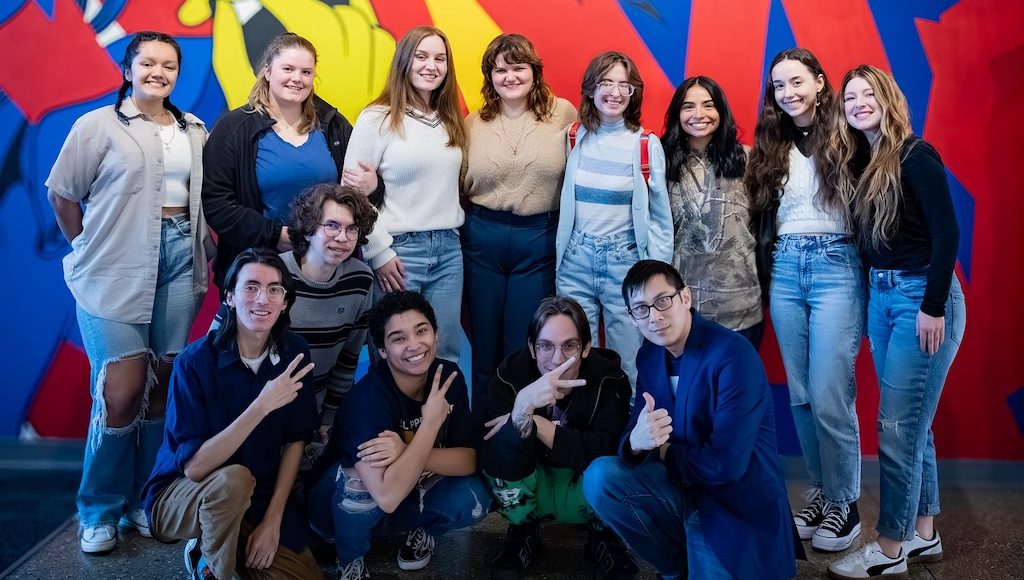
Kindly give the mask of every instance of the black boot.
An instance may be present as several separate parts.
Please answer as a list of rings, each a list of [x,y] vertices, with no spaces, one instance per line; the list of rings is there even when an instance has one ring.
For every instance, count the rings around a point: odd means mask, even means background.
[[[496,580],[521,580],[530,564],[539,556],[541,548],[539,532],[539,523],[534,521],[516,525],[510,523],[501,552],[492,564],[492,577]]]
[[[588,539],[584,547],[585,557],[592,562],[597,572],[606,580],[632,580],[638,572],[638,568],[619,537],[610,529],[600,524],[591,524],[588,535]]]

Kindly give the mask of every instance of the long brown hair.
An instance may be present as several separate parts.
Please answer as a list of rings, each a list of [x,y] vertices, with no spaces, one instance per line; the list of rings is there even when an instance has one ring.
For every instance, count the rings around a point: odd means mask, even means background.
[[[501,100],[491,81],[491,74],[496,65],[497,56],[502,56],[507,64],[525,64],[531,67],[533,75],[533,85],[527,96],[527,108],[534,114],[537,121],[542,122],[548,119],[554,110],[555,95],[543,77],[543,65],[531,41],[519,34],[502,34],[493,39],[486,49],[482,60],[481,69],[484,79],[481,93],[485,102],[478,112],[482,121],[491,121],[501,112]]]
[[[836,128],[833,116],[826,114],[816,114],[820,111],[830,112],[835,100],[834,91],[818,59],[808,50],[801,48],[791,48],[778,53],[771,62],[765,82],[760,109],[755,128],[755,141],[747,166],[745,181],[753,206],[758,209],[764,209],[773,205],[788,178],[789,152],[792,145],[792,136],[797,129],[792,117],[780,108],[776,100],[771,71],[782,61],[793,60],[804,64],[814,77],[823,79],[823,88],[819,92],[809,145],[819,176],[823,175],[822,150],[830,135]],[[844,216],[847,212],[842,202],[834,192],[824,187],[814,197],[825,206],[841,210]]]
[[[839,119],[839,129],[831,136],[827,149],[827,159],[830,170],[826,180],[843,198],[852,200],[852,218],[861,239],[877,249],[891,240],[897,228],[899,206],[902,195],[901,170],[901,153],[908,137],[912,135],[908,104],[904,95],[892,77],[878,68],[868,65],[861,65],[846,73],[841,84],[841,97],[850,82],[855,78],[862,78],[872,87],[881,115],[878,139],[873,143],[868,143],[862,132],[851,127],[845,118],[844,98],[840,98],[834,113]],[[859,155],[870,152],[870,160],[858,179],[854,172],[854,161]]]
[[[417,47],[426,38],[437,35],[444,44],[447,55],[447,71],[440,87],[432,92],[429,103],[422,103],[435,109],[449,136],[448,146],[464,148],[467,142],[464,124],[458,100],[458,88],[453,56],[449,41],[441,30],[430,26],[419,26],[407,32],[397,45],[384,89],[381,93],[371,104],[386,107],[385,118],[391,131],[404,137],[403,120],[407,108],[419,103],[420,99],[410,83],[408,76]]]
[[[624,53],[613,51],[609,51],[596,56],[589,64],[584,73],[581,85],[581,105],[579,111],[579,120],[590,131],[595,131],[599,128],[601,121],[593,99],[593,96],[599,82],[616,64],[621,64],[625,69],[628,81],[636,88],[624,112],[624,122],[627,129],[634,132],[639,131],[641,127],[641,109],[643,97],[643,81],[634,62]]]
[[[248,105],[254,110],[266,116],[270,116],[271,105],[269,83],[265,76],[272,65],[274,59],[284,50],[291,48],[295,48],[307,51],[313,56],[315,64],[318,60],[316,49],[310,41],[299,35],[288,32],[277,36],[269,43],[263,53],[256,70],[256,80],[248,98]],[[318,124],[315,106],[315,92],[311,86],[310,93],[302,104],[302,121],[296,129],[301,133],[307,133],[317,128]]]

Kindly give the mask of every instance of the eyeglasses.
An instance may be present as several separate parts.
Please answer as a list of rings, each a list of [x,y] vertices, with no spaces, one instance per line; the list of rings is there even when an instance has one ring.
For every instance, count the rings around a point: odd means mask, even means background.
[[[618,95],[631,96],[635,93],[636,87],[629,83],[620,83],[609,81],[602,81],[596,84],[602,95],[610,95],[614,92],[618,92]]]
[[[657,298],[652,305],[641,305],[628,309],[629,315],[635,320],[642,320],[648,318],[652,308],[660,312],[667,310],[672,306],[673,298],[681,293],[682,289],[678,289],[675,293]]]
[[[252,301],[256,301],[263,292],[266,291],[267,300],[272,303],[280,303],[284,301],[287,291],[282,285],[276,284],[268,285],[265,289],[259,285],[255,284],[247,284],[242,289],[241,293],[245,299]]]
[[[359,227],[355,225],[343,226],[343,225],[333,221],[328,221],[320,224],[324,229],[325,234],[329,237],[336,238],[343,230],[347,239],[352,240],[358,239],[360,232]]]
[[[561,345],[556,345],[546,341],[540,341],[536,343],[535,348],[538,354],[546,358],[552,357],[557,347],[562,353],[563,357],[567,359],[579,353],[581,346],[578,341],[569,341]]]

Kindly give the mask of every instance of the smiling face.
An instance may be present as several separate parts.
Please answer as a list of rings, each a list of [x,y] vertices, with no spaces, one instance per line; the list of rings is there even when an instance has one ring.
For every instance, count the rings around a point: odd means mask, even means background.
[[[408,73],[409,82],[424,104],[429,104],[433,91],[439,89],[443,83],[448,69],[448,56],[444,41],[438,35],[432,35],[424,38],[415,49]]]
[[[156,40],[139,43],[139,51],[132,60],[130,69],[125,74],[125,79],[132,83],[132,96],[137,101],[143,101],[150,100],[162,102],[172,92],[178,76],[180,62],[176,51],[173,46]]]
[[[680,113],[679,120],[682,128],[693,148],[693,142],[701,142],[705,144],[712,137],[719,127],[720,123],[720,116],[710,93],[702,86],[695,84],[686,91]]]
[[[384,346],[378,349],[381,356],[387,363],[397,383],[401,384],[404,379],[419,379],[425,376],[436,357],[437,341],[436,331],[425,315],[417,310],[409,310],[391,315],[384,326]]]
[[[877,139],[881,126],[883,111],[875,96],[875,90],[866,79],[859,77],[853,77],[846,85],[843,90],[843,102],[845,117],[850,126],[865,133],[869,140],[873,142]]]
[[[560,378],[567,380],[576,379],[579,375],[579,370],[583,359],[588,356],[591,348],[590,344],[583,345],[579,331],[571,318],[564,314],[556,314],[547,318],[537,335],[536,344],[529,344],[530,351],[534,356],[540,373],[545,374],[553,370],[565,362],[568,357],[564,355],[562,347],[569,350],[572,345],[577,347],[577,361],[565,371]],[[537,345],[555,346],[551,354],[545,354],[537,349]]]
[[[772,68],[771,76],[775,100],[781,109],[790,116],[798,127],[806,127],[811,125],[813,121],[819,92],[824,89],[824,76],[815,74],[801,61],[787,59],[780,62]]]
[[[238,327],[240,332],[247,331],[258,334],[269,333],[286,307],[286,301],[275,302],[271,300],[268,288],[272,285],[282,285],[281,272],[275,268],[262,263],[250,263],[243,266],[239,272],[234,290],[227,292],[225,300],[228,306],[234,310]],[[248,286],[257,286],[262,290],[254,297],[248,297],[244,289]]]
[[[490,78],[492,85],[505,106],[523,103],[527,98],[534,84],[533,66],[525,63],[518,63],[510,64],[506,62],[504,54],[499,54],[495,60],[495,64],[491,71]]]
[[[279,106],[301,104],[308,98],[313,88],[316,62],[314,55],[304,48],[296,47],[289,47],[281,50],[270,62],[263,75],[268,84],[271,97]]]
[[[306,254],[306,259],[336,267],[351,256],[356,246],[357,239],[348,239],[345,229],[356,224],[350,208],[329,199],[323,203],[320,225],[316,229],[314,234],[305,238],[309,241],[309,248]],[[340,233],[333,237],[329,236],[326,231],[326,227],[321,224],[332,224],[340,227]]]
[[[630,318],[646,339],[654,344],[665,347],[676,356],[683,350],[692,322],[692,318],[689,310],[691,306],[691,295],[688,287],[677,293],[677,289],[660,273],[648,279],[641,289],[635,292],[630,296],[628,307],[634,309],[640,306],[650,306],[649,317],[639,320]],[[667,309],[660,311],[653,307],[656,301],[666,297],[672,297],[670,305]]]
[[[622,90],[612,90],[609,94],[605,94],[599,86],[596,86],[592,95],[598,115],[602,123],[612,123],[622,120],[631,98]],[[629,83],[629,78],[625,67],[620,63],[615,63],[598,81],[597,85],[606,82],[616,83],[620,87]]]

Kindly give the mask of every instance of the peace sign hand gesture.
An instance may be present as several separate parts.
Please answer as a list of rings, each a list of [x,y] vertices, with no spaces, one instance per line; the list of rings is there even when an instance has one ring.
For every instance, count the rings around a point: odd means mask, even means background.
[[[276,378],[267,382],[254,402],[263,412],[264,416],[277,409],[282,407],[295,399],[302,385],[302,378],[314,368],[314,363],[310,363],[296,372],[296,368],[305,355],[299,353],[287,367],[283,373]]]

